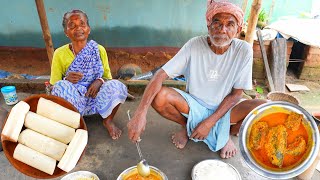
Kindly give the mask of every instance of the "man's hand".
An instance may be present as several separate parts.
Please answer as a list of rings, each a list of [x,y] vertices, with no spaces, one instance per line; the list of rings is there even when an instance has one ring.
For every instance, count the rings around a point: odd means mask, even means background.
[[[131,141],[136,142],[140,137],[140,136],[145,129],[146,125],[146,116],[148,108],[154,99],[154,98],[158,93],[161,89],[163,81],[169,77],[163,69],[159,69],[154,76],[150,81],[147,86],[145,90],[140,103],[137,108],[133,117],[128,123],[127,125],[128,129],[128,136]]]
[[[140,116],[135,116],[129,121],[127,125],[128,129],[128,135],[130,140],[134,142],[138,141],[139,138],[140,140],[140,136],[145,129],[146,123],[146,117],[142,115]]]
[[[190,137],[191,138],[200,140],[204,140],[208,135],[210,131],[213,126],[212,124],[211,126],[209,119],[207,119],[198,124],[196,128],[193,131]]]
[[[101,80],[97,79],[89,86],[89,87],[85,95],[87,97],[88,97],[96,98],[98,91],[99,93],[100,88],[102,85],[103,84]]]
[[[66,76],[66,78],[64,78],[74,84],[78,83],[78,81],[79,81],[83,78],[83,74],[80,72],[69,72]]]

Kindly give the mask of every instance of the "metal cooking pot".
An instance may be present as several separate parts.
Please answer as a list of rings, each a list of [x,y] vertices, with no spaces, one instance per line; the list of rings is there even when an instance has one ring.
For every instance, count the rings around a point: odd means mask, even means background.
[[[129,175],[133,175],[133,174],[137,173],[137,166],[134,166],[130,167],[123,171],[117,178],[117,180],[123,180],[124,177]],[[157,168],[153,166],[149,166],[152,174],[152,172],[154,172],[163,179],[160,180],[168,180],[167,176],[160,170]]]
[[[276,179],[286,179],[294,177],[302,173],[311,166],[317,155],[319,150],[319,131],[315,122],[313,118],[306,110],[299,106],[291,103],[280,101],[275,101],[273,102],[269,102],[261,105],[252,110],[246,117],[243,122],[240,129],[239,143],[241,154],[249,167],[254,171],[262,176],[269,178]],[[313,143],[308,155],[300,164],[296,166],[291,169],[280,171],[274,171],[266,168],[262,166],[258,163],[256,161],[251,154],[250,150],[247,147],[247,140],[249,137],[250,129],[251,125],[257,120],[266,115],[267,112],[280,112],[282,110],[292,111],[303,115],[304,119],[310,126],[311,132],[312,130],[311,137]]]

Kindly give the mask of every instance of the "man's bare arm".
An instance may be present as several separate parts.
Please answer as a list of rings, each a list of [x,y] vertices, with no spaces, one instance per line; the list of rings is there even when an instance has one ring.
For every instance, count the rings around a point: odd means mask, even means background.
[[[147,86],[143,95],[140,103],[137,109],[137,114],[140,114],[145,116],[149,107],[151,104],[157,93],[161,90],[162,84],[168,77],[168,76],[164,70],[160,69],[159,69],[157,73],[155,75],[150,81]]]
[[[209,118],[212,120],[213,124],[212,126],[214,126],[215,123],[228,112],[230,108],[231,108],[241,99],[243,90],[241,89],[233,89],[230,94],[226,96],[219,106],[218,108]]]
[[[166,73],[163,69],[159,69],[155,75],[150,81],[145,90],[140,103],[139,104],[137,109],[134,114],[134,115],[129,123],[127,124],[128,130],[129,139],[133,141],[137,141],[144,130],[146,125],[146,117],[147,111],[151,104],[153,100],[160,90],[161,90],[162,84],[168,77]]]

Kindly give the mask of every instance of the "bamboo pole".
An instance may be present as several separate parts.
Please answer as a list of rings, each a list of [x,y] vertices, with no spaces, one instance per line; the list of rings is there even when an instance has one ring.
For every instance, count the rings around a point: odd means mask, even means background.
[[[272,17],[273,12],[275,4],[275,0],[272,0],[272,3],[270,8],[269,15],[268,14],[269,18],[267,20],[267,24],[268,24]]]
[[[253,46],[253,43],[254,39],[253,39],[255,32],[256,27],[258,19],[258,16],[261,8],[262,0],[254,0],[251,7],[250,15],[248,20],[248,24],[247,31],[245,37],[245,41],[246,41]]]
[[[50,67],[51,67],[54,50],[51,36],[48,24],[46,13],[44,5],[43,0],[35,0],[39,17],[43,34],[43,36],[45,43],[48,57],[50,65]]]
[[[242,10],[244,13],[245,14],[246,13],[247,3],[248,5],[248,0],[243,0],[242,5]]]

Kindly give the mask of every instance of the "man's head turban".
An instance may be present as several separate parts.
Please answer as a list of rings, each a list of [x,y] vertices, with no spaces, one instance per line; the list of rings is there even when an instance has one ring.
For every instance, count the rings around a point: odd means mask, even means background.
[[[230,14],[234,16],[238,22],[237,24],[241,27],[243,23],[244,14],[241,8],[229,2],[224,1],[222,2],[216,2],[213,0],[208,0],[207,6],[206,19],[208,28],[211,25],[213,17],[217,14],[222,13],[226,13]]]

